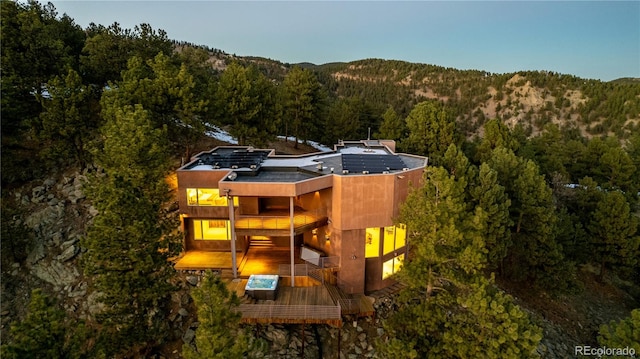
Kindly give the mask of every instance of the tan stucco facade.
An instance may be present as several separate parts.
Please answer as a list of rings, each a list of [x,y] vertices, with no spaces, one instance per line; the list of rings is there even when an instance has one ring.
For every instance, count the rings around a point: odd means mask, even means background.
[[[288,222],[290,211],[289,203],[294,203],[296,245],[301,244],[321,252],[327,256],[339,258],[338,281],[344,291],[351,293],[362,293],[380,289],[393,283],[392,279],[383,279],[383,262],[407,252],[405,246],[383,256],[380,248],[380,256],[375,258],[365,258],[365,229],[393,226],[401,205],[412,187],[420,184],[426,163],[426,157],[404,155],[405,162],[413,164],[399,170],[391,170],[380,173],[347,173],[343,171],[330,172],[320,164],[313,178],[283,182],[264,180],[248,177],[229,178],[234,169],[227,168],[195,170],[186,166],[177,171],[179,206],[185,232],[185,250],[211,250],[226,251],[231,250],[227,241],[194,240],[193,229],[194,220],[226,220],[231,217],[227,206],[205,206],[189,205],[187,199],[187,188],[218,188],[220,194],[238,198],[233,215],[237,237],[237,251],[245,251],[250,248],[253,236],[280,238],[273,243],[282,246],[282,238],[293,235],[289,228],[281,225],[283,220]],[[389,156],[397,156],[390,148],[396,149],[393,141],[378,144]],[[326,163],[333,163],[340,153],[319,157]],[[255,223],[266,223],[265,217],[277,224],[266,224],[256,227]],[[289,161],[295,161],[295,157],[288,157],[281,162],[287,166]],[[286,172],[277,174],[286,179]]]

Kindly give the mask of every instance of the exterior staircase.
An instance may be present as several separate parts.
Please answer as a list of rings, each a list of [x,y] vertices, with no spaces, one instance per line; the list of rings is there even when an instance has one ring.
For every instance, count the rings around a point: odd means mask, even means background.
[[[264,248],[265,247],[269,248],[271,247],[275,247],[275,245],[270,237],[265,237],[267,238],[252,238],[250,244],[251,247],[260,247]]]

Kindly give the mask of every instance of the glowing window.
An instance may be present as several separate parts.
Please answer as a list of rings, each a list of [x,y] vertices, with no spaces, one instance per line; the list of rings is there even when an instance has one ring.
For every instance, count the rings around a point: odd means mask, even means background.
[[[404,224],[398,224],[395,228],[395,249],[398,249],[405,246],[406,244],[406,225]]]
[[[366,231],[365,254],[365,257],[368,258],[378,257],[380,250],[380,228],[367,228]]]
[[[396,273],[401,269],[403,261],[404,261],[404,254],[400,255],[387,261],[383,262],[382,279],[385,279]]]
[[[394,247],[395,227],[391,226],[384,228],[384,237],[383,254],[387,254],[391,252],[395,249]]]
[[[187,188],[187,202],[189,206],[196,206],[197,204],[197,189],[189,188]]]
[[[194,239],[199,240],[229,240],[231,237],[229,221],[227,220],[193,220],[194,228]]]
[[[187,201],[189,206],[227,206],[228,204],[227,197],[220,195],[219,189],[215,188],[187,188]],[[238,198],[234,196],[234,206],[238,206]]]
[[[397,226],[390,226],[384,228],[384,235],[383,254],[385,255],[394,251],[406,245],[406,225],[402,224],[398,224]]]

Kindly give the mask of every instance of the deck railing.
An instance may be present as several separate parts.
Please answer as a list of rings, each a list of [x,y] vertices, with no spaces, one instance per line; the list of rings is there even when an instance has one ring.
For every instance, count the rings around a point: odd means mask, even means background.
[[[275,212],[272,214],[267,213],[259,215],[240,215],[236,218],[235,225],[235,229],[272,229],[285,230],[290,228],[290,215],[283,213]],[[320,221],[322,219],[327,217],[327,211],[325,207],[308,211],[298,211],[294,213],[294,227],[300,227]]]
[[[242,304],[237,308],[242,314],[242,319],[266,320],[273,321],[278,320],[287,321],[306,320],[304,321],[323,320],[341,320],[341,309],[340,304],[334,306],[318,305],[288,305],[266,304]]]
[[[308,276],[310,271],[310,270],[314,270],[307,264],[295,264],[294,267],[294,275],[297,276]],[[291,265],[289,264],[280,264],[279,267],[279,276],[281,276],[286,277],[291,276]]]
[[[339,268],[340,266],[340,257],[338,256],[329,256],[327,257],[320,257],[319,259],[319,263],[318,267],[326,269],[335,268]]]
[[[340,256],[331,256],[329,257],[320,257],[319,262],[317,266],[311,263],[297,264],[294,265],[294,276],[308,276],[324,284],[328,274],[332,278],[338,278],[332,273],[327,274],[326,269],[334,269],[339,268]],[[291,264],[280,264],[278,274],[281,276],[286,277],[291,276]]]

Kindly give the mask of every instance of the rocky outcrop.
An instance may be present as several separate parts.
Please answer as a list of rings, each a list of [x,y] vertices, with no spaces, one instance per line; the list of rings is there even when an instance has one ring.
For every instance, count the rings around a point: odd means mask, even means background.
[[[72,266],[66,265],[56,260],[46,261],[42,260],[31,267],[31,273],[42,280],[53,285],[56,290],[66,288],[74,284],[79,278],[78,268]]]
[[[14,218],[15,224],[23,226],[33,234],[25,263],[14,263],[9,271],[3,268],[3,280],[11,281],[21,295],[28,295],[33,288],[43,288],[51,295],[57,296],[58,301],[68,312],[76,312],[78,316],[87,318],[100,311],[100,305],[95,301],[96,295],[88,295],[88,284],[84,279],[78,260],[83,252],[80,242],[97,211],[86,199],[84,187],[88,180],[88,170],[57,177],[50,177],[39,183],[32,184],[16,190],[12,195],[12,200],[23,209],[23,216]],[[24,311],[24,299],[3,295],[3,308],[8,308],[9,313],[3,319],[3,323],[15,319],[14,315]],[[3,332],[8,327],[3,326]]]

